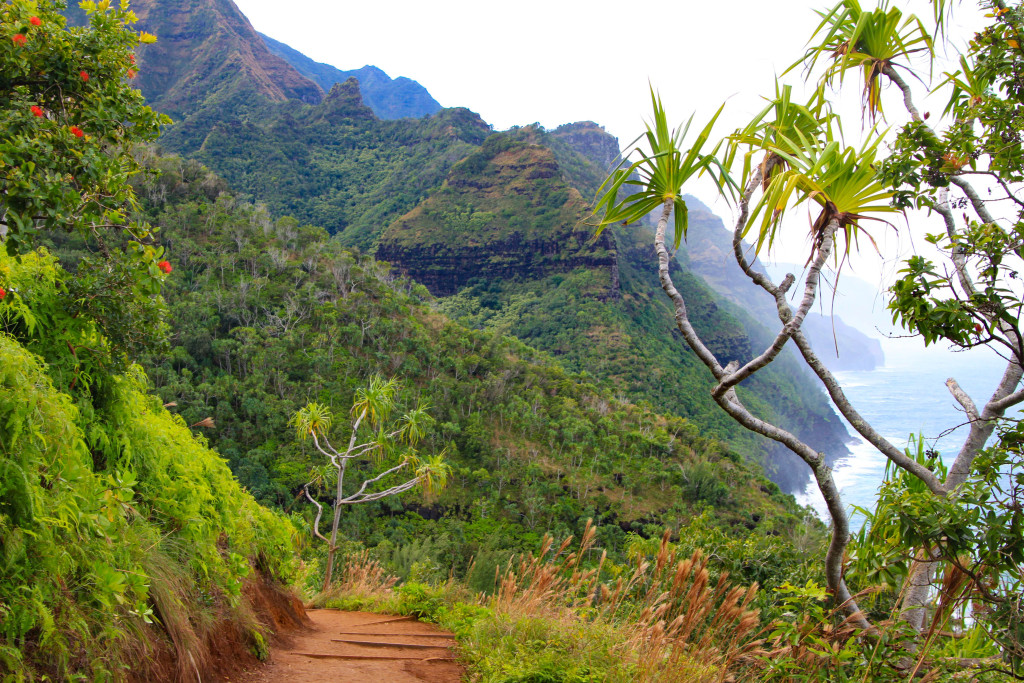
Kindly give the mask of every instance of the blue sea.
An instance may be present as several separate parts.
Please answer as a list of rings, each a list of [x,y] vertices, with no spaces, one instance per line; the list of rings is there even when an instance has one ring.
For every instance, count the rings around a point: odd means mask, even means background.
[[[928,445],[937,449],[947,465],[951,464],[967,433],[967,427],[947,431],[967,421],[963,411],[953,399],[945,385],[946,378],[953,377],[980,408],[991,395],[1005,368],[1005,362],[986,348],[957,353],[939,347],[922,348],[920,340],[883,341],[886,358],[885,366],[871,371],[850,371],[836,373],[846,394],[858,411],[887,439],[900,448],[907,447],[909,435],[922,434]],[[858,439],[850,445],[851,455],[834,465],[834,476],[845,504],[873,509],[878,488],[884,477],[886,458],[849,428],[849,432]],[[815,509],[820,517],[827,519],[824,503],[812,480],[803,494],[797,496],[798,501]],[[861,522],[854,515],[850,527],[857,529]]]

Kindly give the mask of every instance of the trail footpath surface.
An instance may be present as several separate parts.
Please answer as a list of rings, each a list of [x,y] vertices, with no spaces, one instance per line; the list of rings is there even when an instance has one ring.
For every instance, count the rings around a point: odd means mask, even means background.
[[[325,683],[329,682],[444,683],[460,683],[464,669],[455,661],[453,636],[432,625],[417,621],[413,618],[358,612],[320,609],[307,611],[313,629],[289,634],[280,645],[272,648],[270,663],[235,680],[247,683]]]

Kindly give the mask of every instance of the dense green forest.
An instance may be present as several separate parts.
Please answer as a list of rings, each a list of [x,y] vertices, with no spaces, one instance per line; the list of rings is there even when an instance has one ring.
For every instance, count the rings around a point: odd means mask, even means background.
[[[88,7],[89,26],[66,31],[56,7],[16,3],[4,7],[5,58],[15,79],[0,82],[9,96],[0,112],[7,139],[2,150],[4,252],[0,257],[0,544],[0,664],[15,679],[171,679],[217,666],[216,646],[237,657],[264,658],[274,622],[265,609],[280,584],[318,586],[325,548],[310,539],[311,508],[302,489],[325,463],[288,424],[297,410],[314,399],[343,414],[357,388],[375,373],[401,380],[400,405],[426,405],[433,424],[422,437],[424,451],[443,453],[453,470],[447,487],[437,498],[415,493],[347,510],[342,528],[346,552],[366,548],[398,576],[437,582],[452,574],[477,590],[494,591],[496,572],[514,553],[535,550],[545,533],[581,534],[590,519],[610,570],[621,572],[635,545],[671,524],[690,547],[711,546],[724,558],[717,570],[773,585],[812,574],[806,551],[821,542],[822,528],[736,451],[687,420],[632,403],[608,381],[566,371],[553,357],[497,330],[473,330],[447,318],[426,289],[316,227],[240,199],[198,161],[162,155],[142,142],[154,139],[163,120],[128,83],[138,66],[132,50],[144,36],[124,29],[124,9]],[[478,145],[487,131],[475,118],[454,110],[430,120],[452,165],[462,142],[448,124],[462,120]],[[325,102],[325,110],[357,106],[353,93],[340,88]],[[63,99],[55,97],[38,75],[57,79]],[[132,127],[103,114],[112,108]]]
[[[634,405],[590,377],[568,374],[553,358],[497,331],[469,329],[443,316],[428,292],[370,257],[343,249],[323,231],[288,218],[274,219],[265,209],[235,199],[212,173],[192,160],[149,156],[146,163],[161,173],[139,183],[137,192],[160,232],[175,271],[166,280],[170,351],[150,356],[146,364],[155,392],[191,425],[210,416],[216,426],[205,433],[245,486],[261,501],[312,517],[312,508],[297,495],[321,457],[287,426],[292,413],[309,401],[320,401],[340,413],[352,402],[353,392],[375,373],[403,380],[400,404],[427,403],[435,423],[423,440],[431,451],[446,450],[455,472],[447,490],[434,501],[408,496],[346,510],[345,536],[368,546],[389,543],[397,557],[409,553],[444,571],[464,572],[472,556],[493,555],[532,548],[545,532],[578,533],[587,518],[594,518],[603,548],[621,554],[629,533],[659,534],[663,524],[687,524],[709,509],[715,526],[737,538],[759,538],[776,553],[803,513],[775,486],[720,441],[706,436],[693,423]],[[764,579],[766,557],[749,557],[744,571]],[[479,576],[493,580],[493,565]]]
[[[609,170],[619,162],[618,142],[593,122],[566,124],[548,132],[536,124],[496,134],[480,117],[466,109],[445,109],[423,119],[379,120],[365,103],[355,78],[334,85],[324,99],[305,97],[299,72],[285,72],[235,7],[222,5],[174,10],[155,0],[138,0],[141,23],[149,30],[174,40],[141,49],[139,85],[147,96],[177,119],[161,136],[162,148],[205,163],[247,201],[263,203],[271,213],[323,228],[344,246],[385,259],[439,296],[461,295],[462,304],[444,310],[481,329],[487,323],[471,312],[478,304],[505,321],[522,320],[499,329],[552,353],[572,372],[586,372],[599,381],[611,379],[624,398],[696,421],[741,454],[762,464],[786,490],[798,490],[807,473],[772,443],[745,435],[717,413],[705,390],[710,379],[675,337],[661,301],[648,293],[656,277],[650,261],[627,250],[644,242],[641,233],[603,237],[594,244],[589,204]],[[770,370],[749,387],[762,414],[786,424],[834,458],[846,453],[846,432],[807,373]],[[687,275],[687,286],[700,301],[702,323],[736,359],[750,356],[749,337],[768,338],[770,332],[737,322],[744,317],[695,277]],[[594,340],[615,340],[610,358]],[[240,68],[230,74],[218,65],[233,62]],[[535,294],[560,288],[552,300]],[[531,302],[528,314],[519,304]]]

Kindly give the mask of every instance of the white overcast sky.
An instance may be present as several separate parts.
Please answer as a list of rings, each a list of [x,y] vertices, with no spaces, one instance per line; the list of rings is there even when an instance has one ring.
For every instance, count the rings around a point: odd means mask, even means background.
[[[682,120],[694,109],[711,111],[729,97],[740,100],[734,108],[755,111],[758,93],[771,91],[773,75],[798,57],[804,38],[817,23],[808,3],[800,0],[708,2],[648,0],[636,5],[620,1],[525,0],[513,3],[490,3],[477,0],[388,1],[377,3],[334,3],[321,0],[235,0],[256,29],[295,48],[314,59],[346,70],[373,63],[393,77],[404,76],[420,81],[443,106],[464,106],[478,113],[497,129],[537,122],[549,128],[571,121],[594,120],[626,144],[641,131],[642,118],[648,112],[648,80],[662,93],[671,114]]]
[[[372,63],[393,77],[405,76],[419,81],[444,107],[464,106],[478,113],[497,130],[537,122],[548,128],[572,121],[591,120],[603,125],[624,147],[640,133],[649,109],[648,82],[661,93],[671,121],[680,122],[696,111],[695,125],[727,101],[719,129],[722,135],[745,122],[764,105],[761,96],[773,93],[774,79],[802,54],[805,43],[820,19],[813,10],[833,5],[835,0],[731,0],[727,2],[647,0],[635,5],[623,1],[527,0],[511,3],[452,0],[335,3],[324,0],[235,0],[255,28],[317,60],[347,71]],[[729,222],[730,207],[717,197],[712,185],[701,184],[689,189]],[[897,240],[890,229],[877,237],[891,256],[912,246],[905,234]],[[797,230],[781,260],[803,262],[804,230]],[[851,84],[853,99],[844,108],[852,120],[843,128],[848,136],[860,129],[858,105],[854,102],[859,84]],[[930,7],[922,0],[893,3],[904,9],[908,4],[930,23]],[[859,267],[864,277],[875,278],[880,268],[892,276],[895,260],[886,269],[880,262]],[[957,20],[977,20],[969,2],[959,6]],[[940,112],[944,102],[922,102],[924,108]],[[800,76],[792,72],[786,81],[797,84]]]

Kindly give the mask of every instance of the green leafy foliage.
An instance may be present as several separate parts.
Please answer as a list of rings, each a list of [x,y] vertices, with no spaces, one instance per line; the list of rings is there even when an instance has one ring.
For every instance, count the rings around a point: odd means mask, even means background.
[[[216,619],[240,604],[241,584],[252,571],[248,557],[270,574],[286,580],[296,568],[288,549],[293,531],[289,523],[259,505],[240,489],[225,464],[145,391],[145,381],[140,372],[112,379],[105,387],[103,404],[78,401],[54,387],[41,360],[6,333],[0,336],[0,468],[5,473],[0,491],[0,541],[4,550],[0,573],[1,651],[12,656],[4,659],[4,669],[21,675],[65,678],[84,671],[97,678],[124,676],[127,667],[139,664],[129,658],[132,647],[153,647],[144,625],[157,619],[166,623],[173,615],[154,596],[167,589],[159,582],[167,572],[181,575],[187,592],[175,598],[188,604],[199,590],[225,601],[224,608],[205,610]]]
[[[242,586],[259,570],[266,579],[289,581],[296,571],[291,524],[244,493],[222,459],[151,394],[143,371],[134,363],[142,349],[157,349],[164,333],[160,287],[171,266],[151,242],[152,230],[134,214],[136,198],[129,180],[139,167],[129,150],[131,143],[154,138],[163,119],[148,109],[129,85],[132,47],[153,37],[130,32],[127,4],[83,3],[90,25],[65,31],[58,4],[18,2],[0,6],[0,195],[0,399],[0,674],[6,680],[118,680],[132,674],[149,679],[161,652],[175,650],[180,661],[204,662],[209,631],[220,625],[252,621]],[[75,250],[65,267],[42,244]],[[258,646],[262,626],[254,626],[249,636]]]
[[[599,231],[607,225],[619,222],[634,223],[652,213],[670,205],[674,215],[674,248],[678,248],[687,231],[687,207],[683,198],[682,185],[691,179],[707,173],[721,190],[733,190],[734,183],[717,158],[718,146],[707,152],[704,148],[710,138],[713,127],[722,111],[722,106],[698,134],[691,145],[684,149],[692,117],[682,126],[670,131],[665,109],[652,87],[651,94],[653,116],[645,134],[647,149],[636,148],[639,159],[627,167],[615,171],[599,189],[599,197],[594,211],[602,215]],[[617,194],[627,187],[636,189],[620,201]]]
[[[170,131],[160,142],[168,148],[188,154],[211,167],[238,191],[260,199],[277,215],[292,215],[302,222],[323,227],[347,244],[366,250],[389,223],[410,210],[441,184],[452,164],[466,156],[490,133],[489,127],[467,109],[447,109],[427,118],[383,121],[357,114],[362,110],[329,98],[318,106],[268,103],[256,98],[255,102],[223,102],[211,111],[212,121],[191,123]]]
[[[68,29],[56,3],[17,1],[0,8],[0,61],[3,65],[0,81],[0,126],[5,132],[0,150],[0,185],[4,198],[0,208],[0,223],[5,227],[4,243],[9,254],[23,253],[31,248],[33,233],[41,228],[86,232],[103,241],[103,235],[114,234],[113,241],[118,243],[121,230],[137,241],[150,237],[147,225],[131,225],[132,192],[127,179],[137,168],[128,148],[135,141],[155,139],[167,119],[153,112],[126,80],[134,68],[133,48],[139,43],[139,35],[127,27],[135,18],[126,8],[106,2],[86,4],[90,25]]]

